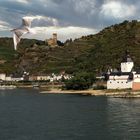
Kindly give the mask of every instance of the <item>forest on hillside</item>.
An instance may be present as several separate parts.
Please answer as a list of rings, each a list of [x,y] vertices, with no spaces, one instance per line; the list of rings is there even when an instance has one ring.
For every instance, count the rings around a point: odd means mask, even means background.
[[[120,62],[121,62],[126,50],[129,50],[131,56],[135,64],[135,68],[139,68],[140,66],[140,22],[135,20],[131,21],[125,21],[119,24],[113,25],[104,29],[98,33],[94,35],[83,36],[80,38],[73,40],[66,41],[63,46],[52,47],[47,45],[44,41],[33,40],[27,39],[23,39],[19,45],[18,52],[14,51],[11,38],[0,38],[0,72],[12,73],[16,72],[17,73],[22,73],[23,71],[27,71],[33,74],[54,73],[59,73],[62,71],[72,74],[80,71],[83,72],[92,72],[95,74],[100,74],[106,71],[109,67],[114,68],[120,68]]]

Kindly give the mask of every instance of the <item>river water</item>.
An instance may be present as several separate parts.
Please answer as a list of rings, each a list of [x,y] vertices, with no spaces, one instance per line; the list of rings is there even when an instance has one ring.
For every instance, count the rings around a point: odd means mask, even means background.
[[[116,98],[98,97],[62,94],[39,94],[39,90],[27,89],[15,89],[13,90],[0,90],[0,140],[133,140],[140,139],[140,99],[126,99]]]

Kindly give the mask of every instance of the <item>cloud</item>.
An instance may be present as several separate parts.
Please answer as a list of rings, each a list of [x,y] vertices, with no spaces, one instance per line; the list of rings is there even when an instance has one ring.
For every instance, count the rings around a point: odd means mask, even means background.
[[[1,28],[0,29],[0,36],[7,35],[5,36],[10,36],[10,34],[8,30],[6,32],[5,28],[11,28],[11,29],[17,27],[21,24],[23,16],[24,17],[29,17],[33,19],[32,23],[32,27],[37,29],[41,29],[41,31],[33,37],[35,37],[41,39],[41,36],[44,40],[44,36],[51,36],[51,35],[55,30],[60,32],[59,33],[61,34],[59,37],[64,40],[65,39],[63,38],[75,36],[74,37],[81,35],[81,36],[85,34],[95,33],[95,29],[98,30],[98,31],[107,26],[121,22],[124,20],[140,19],[139,13],[140,11],[140,1],[136,0],[80,0],[0,0],[0,21],[2,21],[8,23],[8,25],[5,25],[0,23]],[[47,32],[45,32],[46,30],[47,28]],[[4,32],[1,30],[5,30]],[[63,32],[64,35],[62,35]]]
[[[0,21],[0,24],[3,25],[10,25],[8,23],[4,21]]]
[[[58,20],[54,18],[45,16],[41,16],[37,15],[36,16],[30,15],[32,16],[26,16],[22,18],[27,18],[31,20],[35,20],[33,21],[36,22],[36,26],[37,24],[41,26],[41,24],[45,24],[46,26],[50,25],[51,26],[58,26],[59,24]],[[34,22],[34,24],[35,24],[35,23]]]
[[[84,13],[89,14],[93,14],[94,12],[95,7],[96,3],[96,1],[94,0],[82,0],[84,1],[80,0],[75,0],[77,1],[73,0],[71,1],[76,4],[74,6],[74,7],[76,11],[77,12],[82,14],[86,14]]]
[[[0,25],[0,29],[1,31],[5,31],[9,30],[9,31],[11,30],[7,27],[8,26]]]
[[[101,10],[101,14],[108,18],[116,18],[120,19],[130,17],[135,15],[136,13],[136,8],[135,6],[131,4],[130,6],[130,4],[128,5],[120,1],[108,1],[108,2],[102,5]]]
[[[56,27],[53,26],[49,27],[34,27],[33,30],[35,30],[36,34],[32,35],[29,34],[24,37],[33,38],[37,38],[41,40],[45,40],[46,39],[51,38],[53,33],[57,33],[58,35],[58,39],[64,41],[67,39],[72,38],[72,39],[80,37],[84,35],[94,34],[98,32],[96,31],[98,30],[94,29],[79,27],[70,26],[66,27]]]
[[[23,3],[24,4],[28,4],[30,0],[11,0],[9,1],[16,2]]]
[[[9,24],[7,22],[1,21],[0,22],[0,30],[2,31],[9,30],[10,32]]]

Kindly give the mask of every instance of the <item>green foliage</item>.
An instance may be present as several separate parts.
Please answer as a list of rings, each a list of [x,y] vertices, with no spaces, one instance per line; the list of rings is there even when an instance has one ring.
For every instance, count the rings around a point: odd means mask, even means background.
[[[65,81],[65,85],[66,89],[80,90],[87,89],[92,85],[95,80],[95,76],[91,73],[83,72],[79,72],[81,73],[77,73],[73,76],[75,77],[73,77],[69,80]]]
[[[14,51],[13,42],[11,38],[0,38],[0,60],[6,60],[6,63],[0,65],[0,71],[14,71],[14,67],[10,67],[16,65],[16,69],[20,71],[26,70],[33,74],[42,73],[59,73],[63,71],[70,74],[77,73],[80,71],[86,71],[91,73],[98,74],[107,71],[108,67],[115,68],[120,68],[120,63],[124,54],[126,50],[129,50],[130,54],[132,58],[135,63],[135,67],[140,67],[140,56],[139,58],[140,50],[140,22],[134,20],[130,22],[129,21],[125,21],[119,24],[113,25],[104,29],[98,33],[94,35],[82,36],[81,38],[73,40],[67,40],[64,45],[65,46],[52,48],[47,46],[46,42],[41,41],[26,39],[22,39],[18,47],[18,53]]]
[[[3,59],[8,61],[9,60],[14,59],[14,57],[16,54],[16,52],[15,51],[11,49],[6,47],[0,46],[0,59]]]
[[[135,63],[135,67],[140,67],[140,59],[139,55],[140,51],[140,22],[134,21],[131,22],[125,21],[123,23],[109,27],[106,28],[97,34],[95,35],[91,35],[83,37],[78,41],[82,41],[87,43],[85,44],[88,44],[92,42],[92,46],[88,49],[84,55],[80,55],[76,61],[77,70],[81,69],[85,71],[91,71],[89,72],[99,73],[107,71],[108,67],[116,68],[120,69],[120,64],[126,50],[129,50],[130,54],[132,58]]]
[[[102,85],[98,85],[93,88],[95,90],[101,90],[106,89],[106,87]]]

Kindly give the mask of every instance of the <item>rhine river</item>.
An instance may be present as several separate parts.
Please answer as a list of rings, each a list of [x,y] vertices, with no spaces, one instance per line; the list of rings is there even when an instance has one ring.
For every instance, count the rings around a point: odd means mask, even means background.
[[[38,90],[28,89],[16,89],[12,90],[0,90],[0,140],[136,140],[140,139],[140,99],[124,99],[118,98],[98,97],[86,96],[62,94],[40,94]]]

